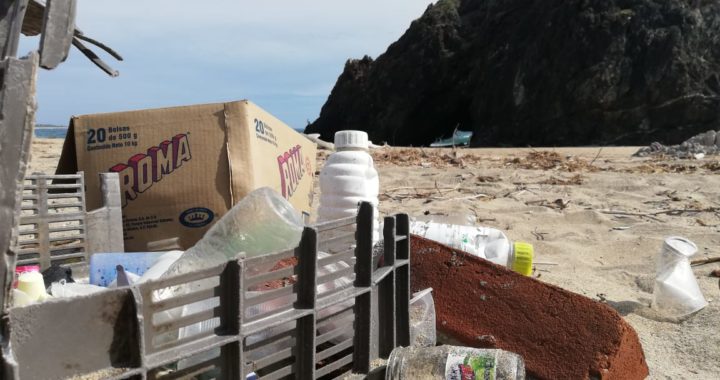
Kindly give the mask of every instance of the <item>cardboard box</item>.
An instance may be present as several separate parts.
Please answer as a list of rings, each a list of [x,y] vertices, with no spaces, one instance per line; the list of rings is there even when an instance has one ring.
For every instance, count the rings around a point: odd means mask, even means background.
[[[262,186],[269,186],[285,197],[299,211],[309,215],[312,205],[313,180],[316,168],[316,147],[313,143],[253,103],[245,101],[79,116],[71,118],[57,173],[85,172],[86,199],[89,210],[100,206],[99,172],[118,172],[120,176],[126,251],[145,251],[149,242],[179,236],[182,248],[189,248],[229,209],[251,191]]]

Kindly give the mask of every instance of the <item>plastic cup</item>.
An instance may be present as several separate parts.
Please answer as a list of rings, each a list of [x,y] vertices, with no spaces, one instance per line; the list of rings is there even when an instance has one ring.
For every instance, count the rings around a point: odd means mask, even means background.
[[[696,312],[708,305],[699,287],[690,264],[689,258],[697,252],[697,246],[688,239],[680,237],[667,237],[661,250],[657,257],[655,282],[652,307],[665,316],[676,318],[681,318]]]
[[[35,302],[47,298],[47,294],[42,274],[38,272],[26,272],[19,275],[17,288],[28,296],[31,301]]]

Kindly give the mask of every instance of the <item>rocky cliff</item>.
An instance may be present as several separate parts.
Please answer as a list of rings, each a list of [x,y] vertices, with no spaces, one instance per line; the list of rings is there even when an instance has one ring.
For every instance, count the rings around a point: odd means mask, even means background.
[[[718,126],[720,92],[720,4],[710,0],[439,0],[411,25],[405,34],[376,59],[349,60],[316,121],[307,127],[306,133],[321,133],[323,138],[331,141],[335,131],[345,129],[366,130],[374,142],[386,141],[393,145],[427,145],[440,136],[449,136],[455,128],[474,131],[472,146],[534,146],[606,144],[646,145],[650,142],[679,143],[689,136]]]

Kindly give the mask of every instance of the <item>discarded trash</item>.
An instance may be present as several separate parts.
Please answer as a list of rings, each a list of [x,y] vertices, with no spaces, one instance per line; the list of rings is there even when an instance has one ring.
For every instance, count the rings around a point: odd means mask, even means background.
[[[335,133],[334,142],[336,151],[329,156],[320,174],[320,204],[318,210],[318,221],[328,221],[356,215],[359,202],[364,201],[370,202],[374,207],[373,244],[380,240],[377,205],[378,207],[379,181],[378,174],[374,167],[373,159],[368,152],[368,136],[366,132],[358,131],[340,131]]]
[[[470,379],[487,379],[520,380],[525,379],[525,365],[522,357],[514,353],[498,349],[482,349],[466,347],[444,345],[435,347],[398,347],[393,350],[388,358],[386,380],[443,379],[461,380]]]
[[[13,288],[17,288],[17,279],[20,274],[28,272],[40,272],[40,268],[39,265],[29,265],[27,266],[17,266],[15,269],[15,276],[13,284]]]
[[[473,132],[469,131],[465,131],[455,130],[450,138],[443,139],[439,139],[435,142],[429,145],[432,147],[444,147],[461,146],[465,146],[469,145]]]
[[[96,253],[90,256],[89,273],[89,280],[90,284],[101,286],[107,286],[115,280],[118,274],[116,269],[117,265],[122,265],[124,270],[141,276],[151,267],[152,267],[165,252],[125,252],[121,253]]]
[[[411,346],[422,347],[432,347],[436,345],[436,320],[434,302],[432,295],[432,288],[428,288],[415,293],[410,301],[410,342]]]
[[[653,296],[652,308],[669,317],[680,318],[691,314],[703,308],[708,304],[700,290],[689,262],[689,258],[697,252],[697,246],[688,239],[680,237],[669,237],[665,239],[661,250],[656,259],[656,275]]]
[[[304,226],[300,215],[295,211],[290,203],[269,187],[263,187],[250,193],[237,204],[214,225],[197,244],[183,253],[177,261],[172,264],[163,277],[199,270],[221,264],[229,260],[254,257],[294,248],[299,243]],[[257,272],[265,272],[275,263],[269,263],[267,268],[251,268]]]
[[[97,293],[108,290],[107,288],[89,284],[73,283],[67,283],[63,281],[52,283],[50,290],[53,297],[60,298],[69,298]]]
[[[410,228],[411,233],[442,243],[456,249],[464,251],[492,262],[509,268],[516,272],[527,276],[532,273],[534,250],[532,244],[521,242],[511,242],[503,232],[493,228],[468,226],[442,223],[413,221]]]
[[[167,272],[171,265],[181,257],[184,251],[175,250],[177,251],[170,251],[163,254],[157,260],[153,265],[143,273],[138,281],[136,281],[140,283],[160,278],[165,272]]]
[[[36,271],[23,272],[18,277],[17,289],[27,295],[28,299],[32,302],[42,301],[46,299],[48,295],[45,288],[42,274]]]
[[[64,267],[57,264],[53,264],[42,272],[45,287],[47,288],[51,286],[52,283],[57,282],[63,280],[69,283],[75,282],[72,275],[72,269],[69,267]]]
[[[300,212],[313,212],[312,195],[317,150],[316,145],[275,117],[250,101],[242,101],[76,116],[71,119],[63,151],[58,166],[58,174],[85,172],[86,199],[89,210],[99,206],[101,198],[98,173],[109,171],[119,173],[126,251],[145,251],[158,249],[151,242],[178,237],[180,249],[187,249],[201,239],[211,226],[252,190],[267,186],[278,192]]]
[[[23,307],[29,305],[33,303],[33,300],[24,292],[17,289],[12,289],[13,302],[13,306],[16,307]]]

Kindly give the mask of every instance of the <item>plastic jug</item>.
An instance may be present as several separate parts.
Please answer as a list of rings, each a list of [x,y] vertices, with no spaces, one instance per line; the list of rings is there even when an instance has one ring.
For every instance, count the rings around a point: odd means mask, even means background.
[[[514,353],[498,349],[483,349],[445,345],[433,347],[398,347],[392,351],[387,361],[386,380],[441,379],[459,380],[470,379],[489,379],[520,380],[525,379],[525,365],[522,357]]]
[[[334,139],[336,151],[329,156],[320,174],[320,202],[318,210],[318,221],[322,222],[357,215],[358,205],[361,201],[370,202],[375,208],[373,226],[373,244],[380,239],[377,209],[379,189],[379,178],[372,159],[368,151],[368,136],[366,132],[349,130],[336,132]]]
[[[412,221],[410,228],[410,233],[430,239],[488,260],[496,264],[505,266],[518,273],[528,276],[532,273],[534,250],[532,244],[521,242],[511,242],[503,232],[493,228],[458,225],[453,224],[430,222]]]

